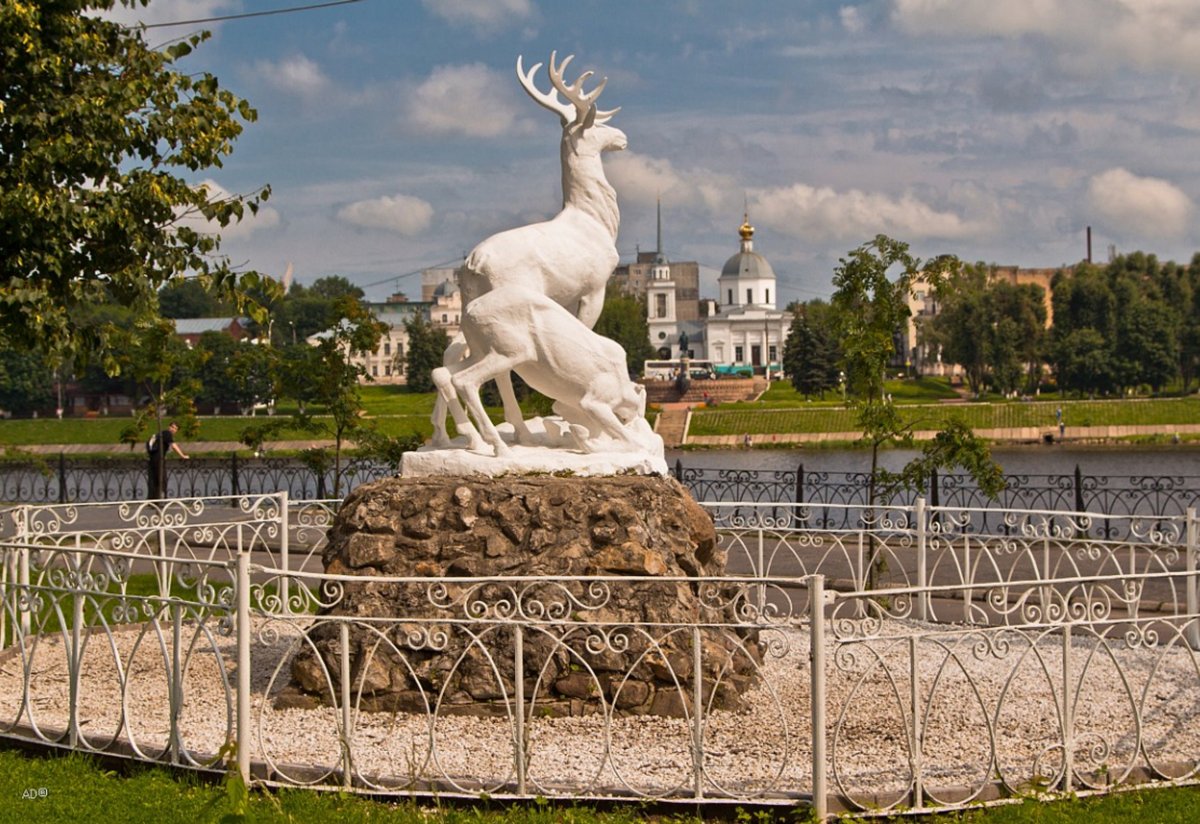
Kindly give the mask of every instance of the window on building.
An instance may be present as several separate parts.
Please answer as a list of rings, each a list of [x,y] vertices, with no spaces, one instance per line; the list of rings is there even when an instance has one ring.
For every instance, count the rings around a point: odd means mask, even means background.
[[[441,317],[441,320],[443,324],[448,323],[448,314],[444,313],[443,313]]]
[[[392,376],[392,367],[390,363],[385,364],[385,376]]]
[[[731,306],[734,302],[734,296],[733,289],[729,289],[727,293],[727,303]]]
[[[752,293],[752,289],[747,288],[746,293],[746,303],[749,304],[753,303]]]
[[[391,344],[389,340],[384,343],[384,355],[387,356],[391,354]]]
[[[659,293],[655,295],[655,318],[665,318],[667,315],[667,295]]]
[[[734,346],[734,363],[742,363],[744,359],[744,350],[742,346]]]
[[[768,287],[765,291],[764,303],[769,304],[771,300],[770,295],[770,290]]]
[[[777,360],[777,349],[776,345],[769,345],[768,350],[768,357],[769,361],[773,362]]]
[[[373,365],[372,368],[372,375],[377,377],[379,373],[378,369],[378,365]]]

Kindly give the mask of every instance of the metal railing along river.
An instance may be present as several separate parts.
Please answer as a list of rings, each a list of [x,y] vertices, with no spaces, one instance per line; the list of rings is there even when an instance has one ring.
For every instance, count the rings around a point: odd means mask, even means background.
[[[1006,488],[995,501],[987,498],[967,475],[951,473],[933,474],[920,494],[900,491],[877,502],[886,505],[912,505],[918,494],[931,504],[1001,511],[1010,509],[1063,510],[1120,515],[1181,515],[1190,507],[1200,506],[1200,476],[1143,474],[1122,476],[1090,474],[1077,465],[1071,474],[1009,474]],[[853,527],[867,499],[868,475],[862,472],[806,471],[802,461],[789,470],[754,470],[686,466],[679,459],[671,471],[698,500],[790,504],[830,504],[818,514],[828,526]],[[127,458],[70,459],[61,454],[47,461],[0,461],[0,501],[28,503],[83,503],[133,500],[146,497],[147,461]],[[209,457],[170,463],[169,490],[178,498],[272,493],[284,489],[294,499],[321,499],[331,495],[335,487],[333,468],[310,466],[295,458],[245,458],[232,453],[226,458]],[[342,465],[339,488],[347,493],[360,484],[396,474],[389,465],[357,457]],[[981,515],[970,525],[976,529],[988,528],[987,516]],[[1104,522],[1104,526],[1117,527],[1118,522]]]
[[[1200,615],[1197,513],[1149,518],[1026,510],[986,511],[927,505],[882,507],[828,520],[823,505],[709,503],[728,562],[723,578],[407,578],[325,575],[320,560],[333,504],[274,495],[12,508],[0,566],[0,737],[195,769],[211,768],[222,751],[251,782],[395,795],[809,805],[818,813],[945,809],[1043,791],[1102,792],[1131,784],[1193,781],[1200,766]],[[612,609],[630,586],[691,587],[704,606],[694,623],[629,623]],[[416,591],[429,607],[422,614],[384,619],[336,611],[347,590],[366,581],[381,592]],[[645,688],[642,669],[652,669],[672,711],[649,717],[627,714],[629,690]],[[551,679],[570,677],[582,698],[572,715],[548,699]],[[487,713],[448,686],[467,670],[490,693]],[[749,684],[731,696],[731,652],[752,662]],[[429,667],[434,652],[460,649],[447,671]],[[404,679],[404,705],[379,699]],[[623,670],[613,664],[629,649],[646,650]],[[304,691],[293,684],[302,668],[308,674]]]

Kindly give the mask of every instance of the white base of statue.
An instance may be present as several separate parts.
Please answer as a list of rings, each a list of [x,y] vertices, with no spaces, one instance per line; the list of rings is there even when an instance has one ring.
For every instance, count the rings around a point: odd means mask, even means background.
[[[443,447],[428,445],[402,456],[400,477],[421,477],[454,475],[496,477],[507,475],[570,473],[577,476],[642,475],[668,475],[662,438],[652,431],[645,419],[638,419],[640,449],[634,451],[615,449],[605,450],[602,442],[592,444],[594,451],[568,447],[569,427],[560,417],[532,418],[526,422],[534,442],[528,445],[517,443],[513,427],[505,422],[496,426],[509,449],[507,454],[497,457],[490,446],[485,445],[478,451],[470,451],[467,436],[459,436]]]

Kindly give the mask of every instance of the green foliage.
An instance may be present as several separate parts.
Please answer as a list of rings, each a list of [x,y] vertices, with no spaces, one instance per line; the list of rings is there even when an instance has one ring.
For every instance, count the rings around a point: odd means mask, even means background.
[[[405,324],[409,339],[408,350],[406,355],[405,370],[407,385],[413,392],[431,392],[435,390],[431,375],[433,370],[442,366],[443,355],[450,341],[444,330],[434,327],[420,314],[416,314]]]
[[[37,410],[51,405],[55,402],[54,389],[54,368],[47,357],[40,351],[20,351],[9,348],[0,348],[0,408],[15,415],[26,416]]]
[[[158,293],[159,312],[163,317],[172,319],[224,317],[230,316],[235,309],[231,301],[216,294],[198,279],[179,279],[166,284]]]
[[[823,301],[815,300],[804,304],[798,304],[791,307],[793,318],[783,353],[783,367],[793,387],[807,398],[821,395],[828,390],[838,387],[840,351],[833,331],[830,307]]]
[[[256,286],[263,280],[254,272],[237,278],[219,252],[219,236],[197,229],[196,219],[223,228],[256,211],[268,189],[251,196],[221,196],[184,178],[221,165],[244,125],[257,117],[249,105],[221,87],[213,75],[180,70],[176,63],[208,37],[200,33],[160,50],[149,47],[141,29],[124,27],[96,15],[81,2],[33,3],[0,4],[0,64],[3,68],[3,103],[0,110],[0,299],[0,333],[15,345],[31,348],[40,342],[52,353],[72,350],[119,351],[110,327],[74,325],[73,312],[79,307],[111,300],[142,312],[154,306],[159,288],[189,274],[256,314],[262,311],[236,294],[236,286]],[[101,0],[90,6],[110,9],[113,0]]]
[[[355,436],[359,454],[363,457],[371,458],[384,464],[395,471],[399,471],[403,455],[420,447],[424,441],[423,437],[414,433],[397,436],[389,436],[374,426],[359,428]]]
[[[639,297],[626,294],[615,288],[607,290],[602,310],[594,328],[596,333],[609,338],[621,345],[626,355],[627,367],[631,376],[640,377],[644,371],[644,360],[655,358],[655,351],[649,340],[646,305]]]
[[[930,469],[960,466],[968,471],[985,492],[994,487],[1000,472],[985,446],[960,419],[948,422],[918,458],[909,463],[898,476],[881,471],[878,465],[878,451],[883,445],[907,442],[918,421],[905,418],[885,389],[885,371],[895,352],[894,337],[910,316],[909,300],[918,277],[936,291],[943,288],[945,283],[963,275],[960,262],[948,255],[923,263],[908,253],[908,245],[881,235],[841,260],[834,276],[835,291],[831,304],[833,327],[839,333],[849,398],[856,413],[856,423],[871,451],[868,500],[872,505],[883,488],[890,484],[915,482],[915,478],[927,476]],[[901,270],[894,281],[888,273],[898,266]]]
[[[1033,391],[1043,355],[1046,317],[1042,288],[1032,284],[1015,285],[993,279],[993,268],[980,263],[950,271],[935,291],[939,312],[921,328],[922,340],[930,352],[940,352],[942,361],[962,365],[970,389],[978,398],[988,388],[1004,396],[1023,388]]]

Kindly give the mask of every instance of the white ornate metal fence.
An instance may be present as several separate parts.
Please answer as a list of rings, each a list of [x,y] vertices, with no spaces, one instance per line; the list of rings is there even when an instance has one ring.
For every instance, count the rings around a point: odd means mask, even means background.
[[[324,575],[320,556],[333,502],[292,502],[284,495],[99,505],[15,507],[0,543],[0,736],[199,769],[216,765],[222,751],[253,782],[393,794],[810,804],[817,812],[940,809],[1046,790],[1103,791],[1131,783],[1191,781],[1200,767],[1200,608],[1197,596],[1198,516],[1138,518],[1024,511],[988,512],[989,530],[979,530],[973,510],[912,506],[868,510],[852,530],[815,525],[806,506],[709,504],[730,562],[724,578],[368,578],[380,597],[419,594],[422,614],[385,618],[332,612],[364,577]],[[703,606],[692,623],[629,623],[617,609],[624,599],[691,587]],[[653,717],[628,712],[650,702]]]

